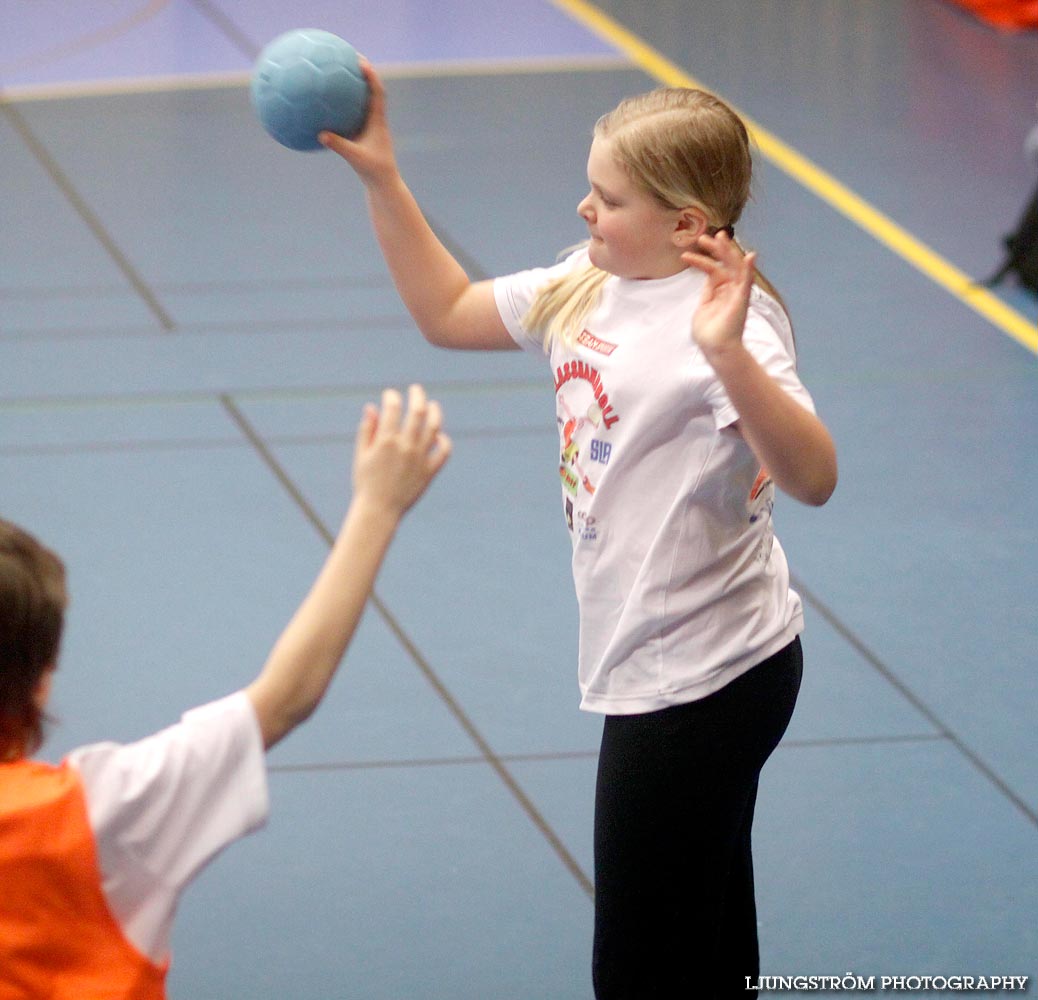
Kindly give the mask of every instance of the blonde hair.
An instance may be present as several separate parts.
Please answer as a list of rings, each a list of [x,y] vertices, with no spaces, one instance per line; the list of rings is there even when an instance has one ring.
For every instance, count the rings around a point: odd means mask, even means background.
[[[752,166],[749,135],[744,123],[728,105],[709,92],[688,88],[661,88],[626,99],[596,122],[594,138],[609,139],[618,162],[634,184],[669,210],[695,206],[705,214],[711,232],[727,230],[731,236],[750,195]],[[523,319],[524,329],[541,337],[546,351],[557,337],[564,343],[572,343],[595,307],[609,274],[588,262],[541,288]],[[758,273],[757,282],[782,304],[773,288]]]

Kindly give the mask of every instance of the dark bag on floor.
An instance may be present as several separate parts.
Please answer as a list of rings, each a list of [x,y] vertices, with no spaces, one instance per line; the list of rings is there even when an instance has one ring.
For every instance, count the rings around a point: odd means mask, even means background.
[[[1007,251],[1007,257],[999,269],[986,283],[990,285],[996,284],[1012,272],[1023,286],[1038,293],[1038,189],[1036,189],[1020,219],[1016,231],[1003,238]]]

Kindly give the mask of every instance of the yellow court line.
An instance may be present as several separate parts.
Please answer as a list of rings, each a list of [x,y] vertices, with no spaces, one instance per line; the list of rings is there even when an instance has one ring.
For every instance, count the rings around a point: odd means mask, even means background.
[[[954,296],[1033,353],[1038,354],[1038,327],[1025,317],[942,257],[839,181],[771,133],[740,112],[762,154],[784,172],[848,218]],[[708,89],[656,50],[586,0],[550,0],[559,8],[620,50],[649,75],[665,85]]]

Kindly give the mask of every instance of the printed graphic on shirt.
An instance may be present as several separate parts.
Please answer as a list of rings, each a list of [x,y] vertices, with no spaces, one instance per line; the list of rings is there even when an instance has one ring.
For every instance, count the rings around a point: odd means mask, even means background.
[[[585,501],[595,494],[598,477],[612,457],[612,444],[608,439],[608,431],[621,419],[611,403],[599,370],[583,361],[570,361],[558,367],[555,376],[558,421],[560,436],[560,459],[559,472],[564,495],[567,524],[571,532],[577,530],[584,541],[596,541],[598,536],[593,519],[589,522],[584,511],[578,511],[576,525],[573,519],[583,497]],[[615,345],[607,345],[611,351]]]
[[[617,345],[597,338],[586,329],[581,332],[577,338],[577,343],[590,350],[607,356],[612,354]]]
[[[762,467],[747,497],[747,508],[750,524],[755,524],[765,518],[767,522],[756,555],[757,562],[764,564],[769,560],[773,548],[774,530],[771,518],[774,505],[774,485],[769,473]]]
[[[774,496],[773,489],[767,489],[773,485],[770,475],[765,468],[761,468],[747,498],[747,502],[750,513],[750,523],[755,523],[764,511],[769,515],[773,506]]]
[[[598,415],[606,429],[611,428],[620,418],[614,411],[604,387],[600,373],[591,365],[581,360],[567,362],[556,369],[554,384],[557,397],[563,386],[574,380],[586,382],[591,388]]]
[[[578,515],[578,520],[580,527],[579,533],[582,541],[589,542],[594,542],[598,540],[597,518],[581,510]]]

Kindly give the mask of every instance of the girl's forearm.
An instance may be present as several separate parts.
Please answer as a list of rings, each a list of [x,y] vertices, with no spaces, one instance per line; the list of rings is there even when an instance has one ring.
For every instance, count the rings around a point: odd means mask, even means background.
[[[437,346],[482,349],[508,349],[516,347],[501,320],[494,301],[491,281],[474,282],[432,230],[413,195],[399,174],[395,174],[366,188],[367,202],[375,234],[395,285],[405,306],[426,339]]]
[[[463,295],[471,282],[468,276],[432,230],[415,199],[400,175],[396,174],[384,183],[366,188],[368,206],[375,234],[395,285],[405,305],[424,335],[433,343],[439,343],[454,303]]]

